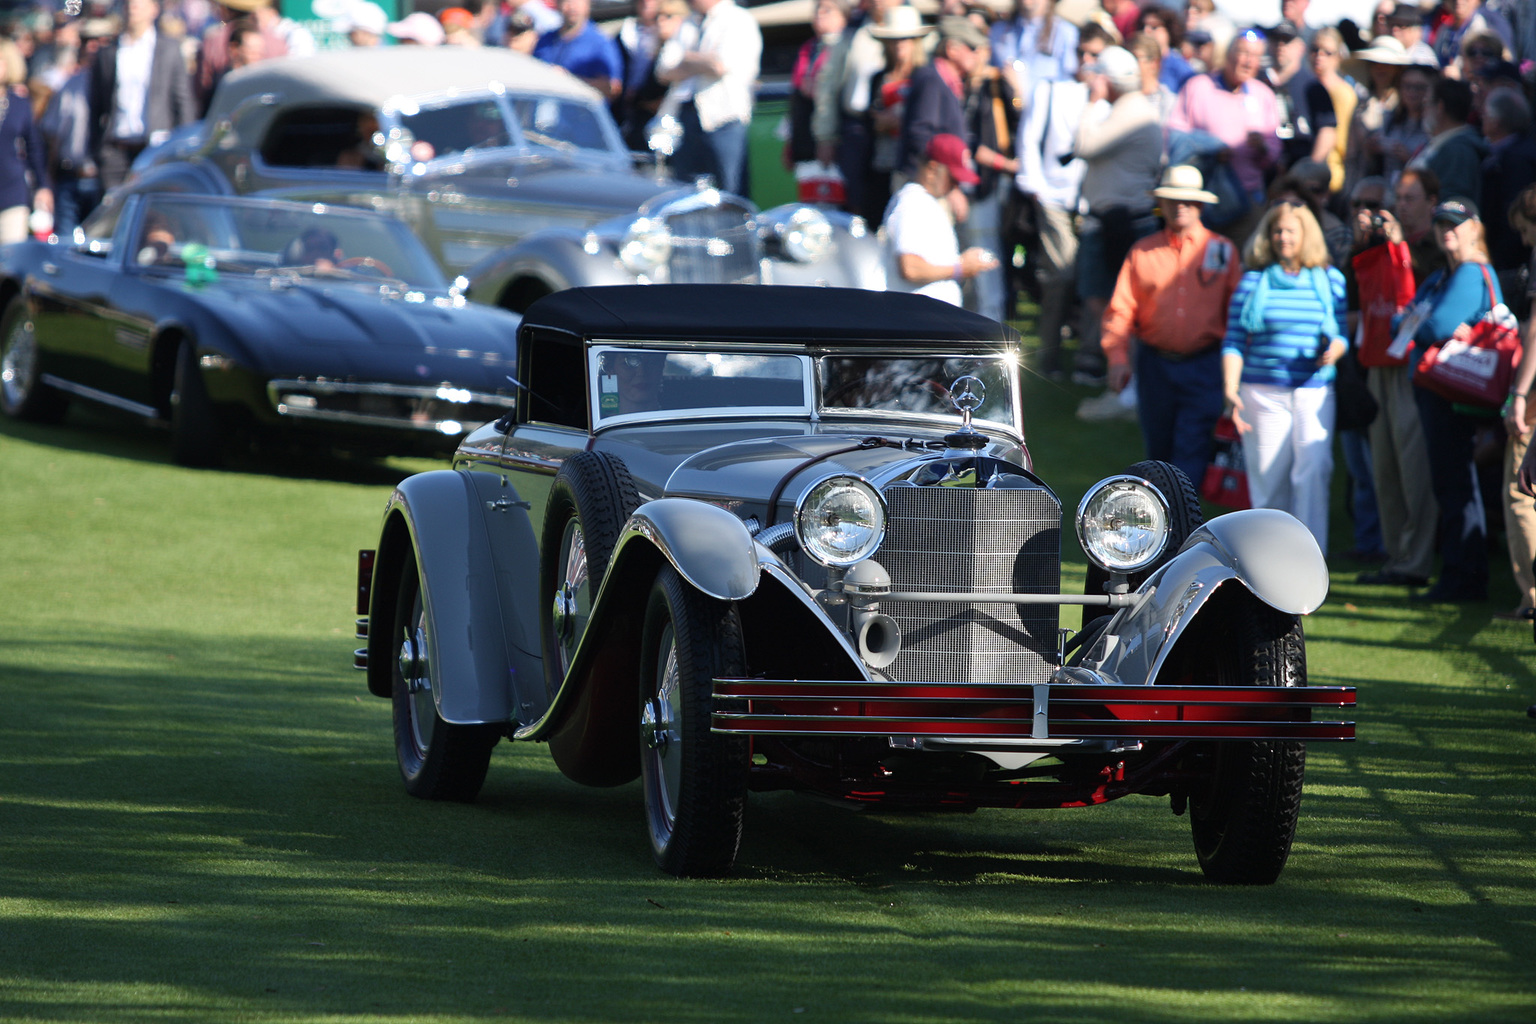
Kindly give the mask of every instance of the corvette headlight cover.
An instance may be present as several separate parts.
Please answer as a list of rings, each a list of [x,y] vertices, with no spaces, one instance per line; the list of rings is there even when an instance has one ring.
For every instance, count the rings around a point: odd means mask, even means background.
[[[838,475],[826,478],[809,488],[798,502],[795,514],[795,530],[801,546],[815,561],[830,567],[846,567],[869,557],[881,546],[886,530],[886,510],[882,497],[870,485],[855,477]]]
[[[1114,573],[1134,573],[1152,564],[1165,552],[1170,536],[1169,506],[1161,492],[1146,480],[1131,475],[1119,475],[1102,480],[1088,491],[1079,506],[1077,516],[1077,533],[1085,554],[1102,568]]]

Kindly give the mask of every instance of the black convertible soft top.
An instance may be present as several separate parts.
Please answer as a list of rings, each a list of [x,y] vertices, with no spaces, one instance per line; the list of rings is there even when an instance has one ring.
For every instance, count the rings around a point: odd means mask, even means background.
[[[589,338],[648,340],[762,341],[847,344],[882,344],[936,341],[969,343],[969,347],[1010,347],[1018,342],[1018,333],[1003,324],[924,295],[856,289],[788,286],[671,284],[572,288],[554,293],[534,302],[524,314],[524,327],[550,329]]]

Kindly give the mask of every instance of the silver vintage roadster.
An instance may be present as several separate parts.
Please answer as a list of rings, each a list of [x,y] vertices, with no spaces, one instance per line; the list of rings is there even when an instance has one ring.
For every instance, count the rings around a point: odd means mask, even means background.
[[[1282,871],[1298,818],[1306,740],[1352,740],[1353,688],[1309,686],[1301,620],[1326,597],[1325,561],[1304,525],[1282,512],[1236,511],[1205,524],[1190,482],[1170,464],[1145,461],[1094,485],[1074,509],[1077,533],[1091,565],[1085,594],[1061,592],[1062,499],[1034,473],[1021,426],[1018,336],[995,323],[921,296],[816,288],[680,286],[664,293],[637,287],[571,289],[529,308],[518,333],[518,408],[464,439],[450,468],[407,478],[390,497],[378,546],[360,558],[358,663],[373,694],[393,700],[395,745],[407,792],[427,799],[473,799],[498,740],[544,742],[566,776],[603,787],[641,778],[650,845],[662,869],[681,875],[718,875],[733,867],[749,790],[794,790],[854,806],[937,809],[1086,806],[1133,794],[1164,796],[1191,821],[1200,867],[1217,881],[1268,884]],[[1084,606],[1080,632],[1059,629],[1064,605]]]
[[[263,193],[285,198],[364,206],[394,212],[417,232],[450,277],[461,275],[469,298],[519,312],[544,294],[572,286],[635,283],[769,283],[884,288],[878,241],[859,218],[796,203],[760,212],[749,200],[701,183],[672,181],[661,168],[638,167],[598,93],[558,67],[500,49],[388,47],[265,61],[231,74],[219,86],[204,122],[143,158],[137,168],[140,190]]]

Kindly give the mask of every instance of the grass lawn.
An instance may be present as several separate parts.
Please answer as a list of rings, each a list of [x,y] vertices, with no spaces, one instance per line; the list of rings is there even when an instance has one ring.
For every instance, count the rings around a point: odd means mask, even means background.
[[[863,817],[790,795],[753,796],[740,868],[731,880],[687,883],[657,873],[645,845],[638,787],[586,790],[560,778],[540,746],[499,747],[483,797],[472,806],[426,804],[403,794],[393,760],[388,709],[349,667],[355,549],[371,546],[390,483],[429,463],[245,463],[228,472],[192,472],[168,465],[166,438],[136,425],[76,410],[59,429],[0,424],[0,597],[0,1021],[895,1021],[1520,1021],[1536,1020],[1536,802],[1531,629],[1489,619],[1514,601],[1506,569],[1488,606],[1411,608],[1400,591],[1354,585],[1356,566],[1338,565],[1329,602],[1306,622],[1313,682],[1360,686],[1359,742],[1312,747],[1300,832],[1287,871],[1272,888],[1222,888],[1202,882],[1184,820],[1150,797],[1083,810]],[[1082,390],[1032,382],[1027,392],[1033,453],[1071,511],[1084,487],[1141,456],[1134,426],[1080,424],[1070,415]],[[1081,585],[1082,557],[1069,540],[1067,586]]]

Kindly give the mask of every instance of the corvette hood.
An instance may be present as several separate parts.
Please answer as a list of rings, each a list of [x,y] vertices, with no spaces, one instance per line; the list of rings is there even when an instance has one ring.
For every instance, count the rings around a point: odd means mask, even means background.
[[[491,390],[508,387],[506,376],[514,372],[516,331],[520,320],[513,314],[483,306],[438,307],[429,292],[419,301],[384,296],[369,286],[308,282],[273,290],[264,282],[259,286],[222,288],[217,301],[207,306],[245,350],[244,359],[255,369],[271,377],[327,377],[345,380],[403,383],[451,382],[461,386]]]

